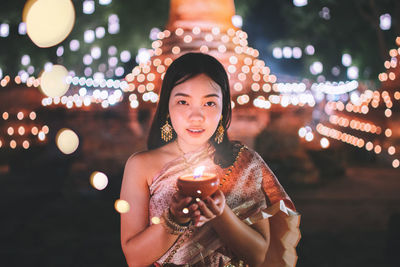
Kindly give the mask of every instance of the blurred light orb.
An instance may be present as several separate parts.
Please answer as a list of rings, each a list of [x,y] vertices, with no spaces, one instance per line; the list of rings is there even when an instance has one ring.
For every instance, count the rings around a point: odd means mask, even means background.
[[[29,65],[31,60],[29,55],[23,55],[21,59],[21,64],[25,66]]]
[[[53,46],[61,42],[70,34],[75,22],[75,11],[74,6],[71,0],[28,0],[23,11],[23,22],[26,22],[27,33],[31,40],[38,46],[44,48]]]
[[[44,141],[45,139],[45,135],[43,131],[40,131],[38,134],[38,138],[40,141]]]
[[[64,129],[59,130],[56,136],[56,143],[61,152],[65,154],[70,154],[74,152],[78,148],[79,144],[79,139],[76,133],[69,129],[64,128]]]
[[[130,206],[128,202],[124,200],[120,199],[118,199],[117,201],[116,199],[114,206],[116,211],[120,213],[126,213],[130,210]]]
[[[92,173],[90,177],[90,182],[93,187],[98,190],[102,190],[106,188],[108,184],[108,178],[105,174],[101,172],[96,171]]]
[[[90,14],[94,13],[95,9],[95,4],[93,0],[85,0],[83,3],[83,13],[86,14]]]
[[[49,72],[49,70],[50,72],[53,66],[53,63],[49,62],[47,62],[46,64],[45,62],[44,69],[44,70]]]
[[[349,67],[352,63],[352,59],[351,55],[350,55],[346,53],[342,55],[342,64],[347,67]]]
[[[243,18],[239,15],[233,15],[231,21],[232,19],[232,23],[235,27],[240,28],[242,27],[243,23]]]
[[[389,30],[391,27],[391,15],[387,13],[380,16],[380,28],[383,30]]]
[[[394,159],[396,160],[393,160],[392,165],[394,168],[398,168],[400,164],[400,161],[398,159]]]
[[[84,40],[86,43],[90,43],[94,42],[95,38],[95,32],[92,30],[86,30],[84,33]]]
[[[159,217],[152,217],[151,220],[152,223],[155,224],[160,224],[161,221]]]
[[[25,22],[22,22],[19,24],[18,31],[20,35],[25,35],[26,33],[26,24]]]
[[[340,74],[340,68],[338,66],[334,66],[336,67],[333,67],[331,71],[332,75],[337,76],[341,75]]]
[[[42,93],[49,97],[60,97],[64,95],[69,89],[69,84],[65,81],[68,75],[68,71],[64,66],[58,65],[53,65],[50,71],[45,70],[40,76],[41,80],[40,89]]]
[[[330,144],[329,140],[327,138],[323,137],[320,141],[321,147],[324,148],[328,148]]]
[[[5,23],[1,23],[3,24],[0,24],[0,37],[8,37],[9,33],[9,24]]]
[[[131,58],[131,53],[129,51],[125,50],[121,52],[120,57],[121,61],[125,63],[129,61]]]
[[[299,129],[298,134],[300,137],[304,138],[307,132],[307,130],[303,127]]]
[[[292,50],[292,52],[293,58],[298,59],[302,57],[302,50],[298,47],[294,47]]]
[[[310,45],[307,45],[305,49],[306,54],[309,55],[314,55],[315,51],[315,50],[314,46]]]
[[[281,59],[283,55],[282,49],[279,47],[275,47],[272,52],[274,58]]]
[[[117,48],[114,46],[110,46],[108,49],[108,54],[111,56],[115,56],[117,52]]]
[[[308,132],[305,136],[306,141],[311,142],[314,138],[314,134],[312,132]]]
[[[286,58],[291,58],[292,56],[292,50],[291,48],[286,46],[287,47],[283,47],[283,57]]]
[[[100,39],[104,37],[106,32],[104,27],[97,27],[95,31],[96,38]]]
[[[358,79],[359,75],[359,70],[357,66],[352,66],[347,69],[347,74],[348,78],[354,80],[354,79]]]
[[[113,1],[111,0],[99,0],[99,4],[102,5],[108,5]]]
[[[74,39],[72,40],[71,40],[70,44],[69,44],[71,52],[72,51],[77,51],[80,47],[80,42],[78,40]]]
[[[151,29],[149,36],[150,39],[154,41],[158,39],[158,34],[162,31],[159,28],[155,27]]]
[[[141,63],[145,63],[149,61],[151,57],[149,51],[145,48],[141,48],[138,50],[138,54],[136,58],[136,62],[139,64]]]
[[[99,59],[101,56],[101,48],[97,46],[93,47],[91,49],[91,55],[93,59]]]
[[[308,4],[308,0],[293,0],[293,4],[298,7],[306,6]]]
[[[323,66],[321,62],[317,61],[313,63],[310,67],[310,72],[314,75],[320,74],[323,70]]]

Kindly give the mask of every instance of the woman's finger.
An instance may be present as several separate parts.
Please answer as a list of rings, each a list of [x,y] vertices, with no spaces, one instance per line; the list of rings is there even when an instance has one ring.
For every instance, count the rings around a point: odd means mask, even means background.
[[[206,199],[207,206],[210,211],[215,215],[219,215],[221,214],[221,210],[219,206],[216,203],[216,201],[214,201],[211,199]]]
[[[206,204],[202,201],[200,201],[199,203],[198,201],[199,208],[201,212],[205,217],[210,219],[214,217],[215,216],[208,208]]]

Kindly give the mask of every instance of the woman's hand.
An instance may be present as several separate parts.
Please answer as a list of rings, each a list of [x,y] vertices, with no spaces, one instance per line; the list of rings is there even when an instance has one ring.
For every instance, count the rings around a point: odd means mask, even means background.
[[[192,204],[189,209],[194,211],[192,213],[193,215],[193,220],[195,227],[199,227],[203,225],[207,222],[219,216],[223,213],[225,206],[225,196],[221,190],[217,190],[214,194],[210,196],[203,200],[201,200],[196,204]]]
[[[172,196],[172,200],[170,206],[170,210],[171,214],[176,222],[180,224],[184,224],[189,222],[192,218],[193,217],[196,210],[192,207],[194,205],[191,205],[188,209],[188,206],[192,200],[192,197],[188,197],[183,195],[178,191]]]

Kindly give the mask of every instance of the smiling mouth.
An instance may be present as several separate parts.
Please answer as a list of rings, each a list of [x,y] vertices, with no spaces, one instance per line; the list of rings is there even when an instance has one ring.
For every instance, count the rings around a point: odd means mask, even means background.
[[[186,130],[192,133],[200,133],[204,132],[204,129],[188,129]]]

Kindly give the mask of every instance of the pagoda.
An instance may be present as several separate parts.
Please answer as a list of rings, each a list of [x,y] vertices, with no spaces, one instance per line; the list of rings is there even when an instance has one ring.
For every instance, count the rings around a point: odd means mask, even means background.
[[[190,52],[200,52],[209,54],[215,57],[224,65],[229,77],[233,110],[231,126],[229,132],[231,138],[240,140],[252,147],[254,137],[260,133],[267,125],[269,118],[269,113],[264,110],[260,110],[254,106],[267,108],[271,107],[265,97],[271,91],[276,80],[276,76],[270,73],[270,68],[266,66],[264,61],[258,58],[259,52],[255,49],[248,46],[247,33],[233,25],[232,18],[235,14],[234,0],[171,0],[169,18],[164,31],[159,32],[157,38],[152,44],[151,56],[150,60],[141,63],[132,70],[125,78],[129,84],[130,100],[135,102],[140,95],[146,100],[153,99],[153,103],[157,101],[157,96],[160,92],[162,80],[169,65],[180,55]],[[148,105],[151,110],[153,105]]]

